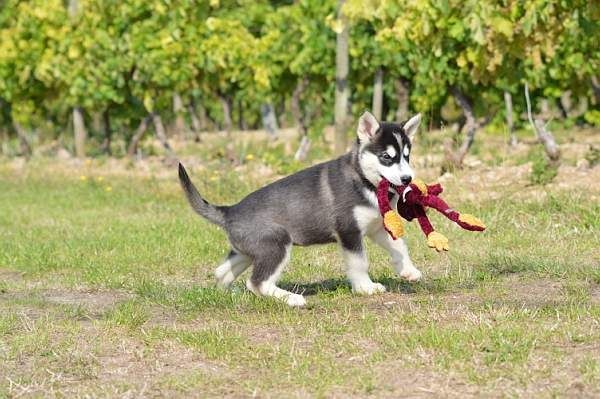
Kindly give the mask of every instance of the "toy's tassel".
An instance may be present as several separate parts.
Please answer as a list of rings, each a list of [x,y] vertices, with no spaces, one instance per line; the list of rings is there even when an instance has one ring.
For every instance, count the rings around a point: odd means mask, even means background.
[[[404,236],[404,226],[403,221],[398,213],[392,210],[389,210],[383,215],[383,219],[384,227],[392,237],[394,239]]]
[[[402,219],[398,213],[390,206],[389,197],[389,192],[390,182],[383,178],[377,188],[377,198],[380,212],[383,217],[383,223],[386,230],[394,240],[404,235],[404,224]]]

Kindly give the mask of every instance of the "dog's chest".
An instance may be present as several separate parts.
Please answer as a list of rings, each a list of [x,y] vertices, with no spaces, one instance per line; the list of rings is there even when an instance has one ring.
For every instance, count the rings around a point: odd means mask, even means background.
[[[368,205],[358,205],[353,208],[353,216],[355,221],[363,235],[368,235],[383,227],[383,222],[381,214],[379,210],[376,194],[368,190],[365,190],[364,194],[368,201]],[[396,194],[390,202],[392,207],[396,208],[398,197]]]
[[[353,216],[356,223],[362,234],[366,235],[371,233],[378,229],[382,224],[382,218],[378,209],[371,206],[364,206],[360,205],[353,208]]]

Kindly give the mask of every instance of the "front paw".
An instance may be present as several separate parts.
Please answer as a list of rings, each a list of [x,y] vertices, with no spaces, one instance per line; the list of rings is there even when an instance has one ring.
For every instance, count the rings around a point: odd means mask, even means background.
[[[354,284],[352,289],[354,293],[362,295],[372,295],[378,293],[382,293],[386,292],[386,288],[382,284],[369,281],[370,282],[365,282],[357,284]]]
[[[422,278],[422,274],[418,269],[413,266],[409,266],[411,267],[404,267],[401,273],[400,272],[400,276],[410,282],[414,282],[418,281]]]
[[[303,307],[307,304],[305,299],[302,295],[291,293],[285,300],[288,306],[295,307]]]

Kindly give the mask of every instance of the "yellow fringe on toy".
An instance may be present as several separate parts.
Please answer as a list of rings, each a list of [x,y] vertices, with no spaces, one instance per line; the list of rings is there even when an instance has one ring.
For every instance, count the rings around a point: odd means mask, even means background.
[[[434,248],[439,252],[444,251],[449,251],[449,244],[448,240],[445,236],[440,233],[433,231],[427,237],[427,243],[429,247]]]
[[[391,210],[384,213],[383,222],[386,229],[392,234],[394,238],[398,238],[404,236],[404,225],[403,221],[398,213],[393,210]]]
[[[419,189],[422,194],[422,195],[426,196],[428,193],[427,185],[423,181],[419,179],[415,179],[414,181],[413,179],[413,184]]]
[[[486,228],[486,227],[481,220],[474,216],[469,214],[460,214],[459,216],[459,220],[464,223],[466,223],[472,226],[483,227],[481,228]]]

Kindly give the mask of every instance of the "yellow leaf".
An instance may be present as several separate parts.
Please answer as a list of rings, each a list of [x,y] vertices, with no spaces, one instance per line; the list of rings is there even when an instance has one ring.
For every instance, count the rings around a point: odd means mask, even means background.
[[[509,38],[512,38],[514,29],[511,21],[499,16],[491,18],[491,24],[494,29],[498,32]]]
[[[154,101],[152,97],[149,93],[146,93],[144,96],[143,103],[145,107],[148,112],[153,112],[153,109]]]
[[[466,59],[472,63],[476,63],[475,62],[477,58],[477,53],[472,48],[468,48],[466,54]]]
[[[173,38],[169,35],[164,37],[161,39],[161,44],[163,48],[165,48],[169,46],[173,41]]]
[[[206,20],[206,25],[209,30],[212,30],[216,29],[218,22],[218,20],[214,17],[208,17]]]
[[[68,50],[68,58],[72,59],[76,59],[80,57],[81,54],[80,53],[79,49],[75,46],[70,46]]]
[[[539,47],[537,47],[537,46],[533,48],[532,58],[534,66],[536,69],[541,67],[543,64]]]
[[[332,30],[337,34],[341,34],[343,32],[344,28],[344,24],[342,20],[338,19],[337,19],[333,21],[332,21],[330,27],[331,25]]]
[[[159,2],[159,3],[156,4],[154,8],[155,10],[158,14],[162,14],[166,13],[167,9],[165,5]]]
[[[393,32],[396,37],[397,40],[401,40],[405,39],[408,30],[410,26],[410,22],[403,18],[397,18],[394,24],[393,31]]]
[[[269,74],[266,68],[263,68],[259,67],[255,70],[254,79],[260,86],[266,87],[270,87]]]
[[[486,69],[491,72],[495,71],[497,66],[501,64],[503,60],[503,55],[500,51],[496,49],[494,52],[493,56],[488,64],[487,68]]]

